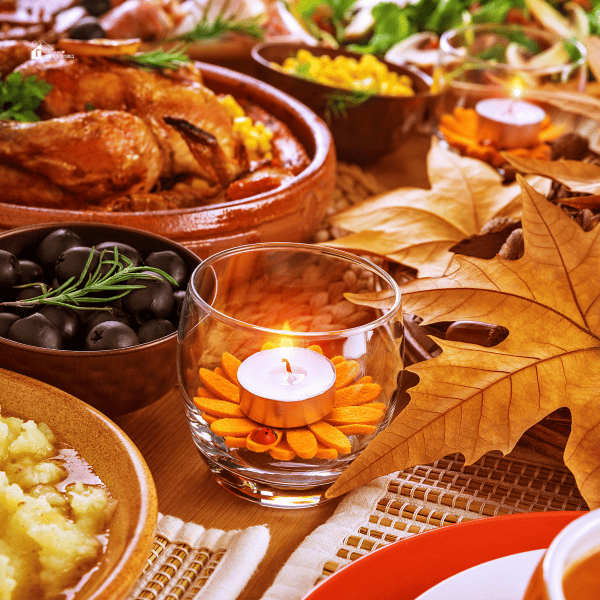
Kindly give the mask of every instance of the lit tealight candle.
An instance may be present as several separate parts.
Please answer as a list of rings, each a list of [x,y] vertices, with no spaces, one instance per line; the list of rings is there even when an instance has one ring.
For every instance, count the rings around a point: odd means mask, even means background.
[[[257,352],[242,362],[237,371],[237,377],[240,387],[240,408],[250,419],[271,427],[281,428],[300,427],[317,421],[331,411],[334,403],[336,371],[332,362],[324,356],[309,349],[284,347]]]
[[[498,148],[526,148],[539,143],[539,135],[543,121],[546,115],[543,109],[538,106],[525,101],[503,98],[493,98],[479,101],[475,107],[477,115],[477,137],[479,142],[491,142]]]

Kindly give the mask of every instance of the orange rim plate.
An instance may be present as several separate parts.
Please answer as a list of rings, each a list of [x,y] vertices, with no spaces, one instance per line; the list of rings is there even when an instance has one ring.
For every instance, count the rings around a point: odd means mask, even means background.
[[[548,547],[559,531],[576,518],[583,515],[585,511],[558,511],[553,512],[518,514],[488,518],[454,525],[405,538],[364,556],[341,569],[314,588],[303,600],[330,600],[337,597],[346,600],[413,600],[435,585],[448,578],[474,566],[509,555]]]

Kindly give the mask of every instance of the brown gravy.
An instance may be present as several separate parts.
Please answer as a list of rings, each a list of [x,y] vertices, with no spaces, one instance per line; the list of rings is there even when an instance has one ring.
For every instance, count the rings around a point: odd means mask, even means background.
[[[566,600],[600,600],[600,549],[596,548],[569,567],[563,578],[563,590]]]

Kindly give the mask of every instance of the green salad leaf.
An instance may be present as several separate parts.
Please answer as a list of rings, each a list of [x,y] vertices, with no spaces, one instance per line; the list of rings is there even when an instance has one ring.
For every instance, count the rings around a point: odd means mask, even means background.
[[[40,120],[35,112],[44,98],[54,87],[43,80],[38,80],[36,76],[32,75],[24,78],[21,72],[13,72],[8,75],[4,81],[0,83],[0,120],[14,120],[24,122],[31,122]]]

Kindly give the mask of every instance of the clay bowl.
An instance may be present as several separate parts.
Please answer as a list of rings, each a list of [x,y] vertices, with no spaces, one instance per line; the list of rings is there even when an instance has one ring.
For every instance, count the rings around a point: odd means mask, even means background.
[[[287,184],[274,190],[245,199],[201,207],[176,210],[110,213],[40,208],[0,203],[0,230],[32,224],[65,221],[98,222],[133,227],[167,237],[182,244],[204,258],[220,250],[247,243],[278,241],[308,241],[324,217],[334,189],[336,161],[332,139],[326,125],[307,108],[289,96],[251,77],[220,67],[199,62],[205,84],[216,93],[227,93],[252,100],[287,124],[308,152],[311,162],[306,169]]]
[[[87,351],[55,350],[30,346],[0,337],[0,367],[32,377],[61,389],[81,399],[111,417],[134,411],[144,407],[159,399],[177,384],[176,361],[177,331],[170,335],[154,341],[117,350]],[[106,241],[124,242],[136,248],[144,256],[153,251],[174,250],[186,261],[190,275],[199,262],[197,256],[187,249],[165,238],[130,228],[94,223],[55,223],[30,226],[0,233],[0,248],[18,255],[26,248],[34,247],[49,233],[58,227],[65,227],[75,232],[87,243],[91,245]]]
[[[282,64],[285,59],[296,54],[301,49],[306,49],[316,56],[328,55],[333,58],[340,56],[352,57],[359,61],[362,55],[340,49],[314,47],[298,43],[272,43],[257,44],[252,51],[252,56],[256,64],[257,74],[261,79],[303,102],[328,123],[333,136],[338,158],[357,163],[367,163],[372,162],[397,149],[423,119],[431,98],[429,91],[432,81],[428,75],[409,65],[402,66],[383,61],[391,71],[410,77],[416,94],[412,97],[374,95],[359,105],[346,107],[345,111],[332,111],[328,106],[331,102],[332,95],[340,95],[344,90],[282,72],[273,67],[271,63]]]
[[[152,476],[143,458],[133,443],[121,429],[103,415],[82,401],[51,386],[16,373],[0,369],[1,406],[3,416],[14,416],[46,423],[60,440],[74,448],[91,466],[94,472],[108,488],[112,496],[118,503],[111,521],[107,547],[97,568],[82,587],[75,594],[72,600],[122,600],[139,576],[147,560],[153,541],[157,518],[157,496]]]

